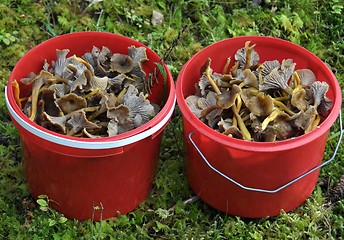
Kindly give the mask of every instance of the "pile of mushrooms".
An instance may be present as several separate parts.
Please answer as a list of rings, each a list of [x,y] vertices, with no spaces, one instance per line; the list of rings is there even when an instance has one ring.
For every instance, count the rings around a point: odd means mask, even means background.
[[[227,60],[222,73],[213,72],[210,57],[200,69],[201,77],[196,85],[196,94],[187,97],[186,102],[193,113],[206,124],[215,130],[231,137],[252,141],[271,142],[293,138],[314,130],[327,116],[332,106],[332,102],[326,95],[329,87],[326,82],[317,81],[315,74],[309,69],[295,69],[296,63],[291,59],[284,59],[281,63],[277,60],[266,61],[260,64],[258,54],[254,49],[249,40],[243,48],[239,49],[234,56],[236,63],[229,69],[231,58]]]
[[[114,136],[131,130],[144,124],[157,114],[159,107],[147,99],[148,95],[146,91],[146,74],[143,68],[143,64],[148,61],[145,47],[128,46],[128,54],[112,53],[109,48],[104,46],[100,49],[94,46],[92,50],[81,57],[74,56],[68,57],[69,49],[56,50],[57,58],[50,66],[46,60],[39,74],[30,73],[27,77],[20,80],[23,84],[32,86],[32,93],[26,100],[23,111],[30,119],[45,128],[55,132],[72,136],[94,138],[99,137]],[[18,93],[19,85],[16,81],[13,85]],[[16,101],[21,105],[22,99]]]

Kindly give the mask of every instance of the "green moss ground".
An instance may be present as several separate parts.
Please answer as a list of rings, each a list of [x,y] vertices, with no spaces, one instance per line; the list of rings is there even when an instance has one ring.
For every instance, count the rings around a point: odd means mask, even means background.
[[[334,203],[329,203],[329,194],[337,183],[344,170],[344,154],[342,146],[334,162],[322,169],[317,187],[306,202],[290,213],[281,212],[281,216],[249,220],[217,212],[201,201],[184,204],[184,201],[194,197],[194,193],[190,190],[186,181],[183,167],[182,128],[180,113],[177,109],[164,134],[158,169],[151,194],[137,209],[126,215],[98,223],[67,220],[60,214],[52,210],[42,211],[39,206],[30,196],[23,173],[18,134],[10,119],[5,105],[4,90],[8,78],[16,62],[30,49],[37,44],[54,36],[75,31],[105,31],[122,34],[142,42],[163,57],[182,29],[186,27],[166,60],[175,80],[184,63],[195,53],[207,45],[225,38],[242,35],[266,35],[278,37],[294,42],[308,49],[319,57],[331,67],[342,87],[344,86],[344,36],[342,27],[344,23],[344,4],[341,0],[318,1],[266,0],[260,5],[255,5],[250,1],[173,0],[169,1],[162,0],[152,1],[95,1],[65,0],[57,1],[3,0],[0,4],[0,239],[176,239],[344,239],[344,199]],[[339,134],[338,122],[331,129],[325,153],[324,160],[330,159]],[[165,15],[162,26],[153,26],[150,22],[153,9]]]

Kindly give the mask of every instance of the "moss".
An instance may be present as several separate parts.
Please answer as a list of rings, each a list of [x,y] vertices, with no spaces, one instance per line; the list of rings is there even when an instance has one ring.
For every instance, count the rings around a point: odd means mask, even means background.
[[[307,201],[295,210],[288,213],[282,212],[280,216],[249,220],[220,213],[200,200],[184,206],[183,201],[195,196],[188,185],[184,172],[183,160],[184,156],[181,114],[177,108],[164,134],[157,172],[152,190],[148,198],[139,207],[129,214],[100,223],[68,221],[63,223],[58,222],[62,216],[54,211],[41,211],[37,205],[31,209],[32,217],[28,218],[28,209],[22,206],[23,199],[29,198],[35,204],[34,200],[30,198],[21,161],[19,137],[16,129],[11,122],[5,105],[4,90],[8,78],[16,62],[30,49],[39,43],[54,36],[75,31],[93,30],[114,32],[136,39],[147,45],[161,56],[167,51],[182,28],[187,27],[166,59],[175,80],[181,68],[191,56],[210,44],[221,39],[241,35],[269,35],[293,41],[309,49],[329,65],[336,75],[341,87],[344,88],[344,70],[343,17],[343,4],[338,0],[320,1],[265,0],[261,5],[255,5],[250,1],[211,1],[207,0],[195,1],[176,0],[162,1],[131,1],[127,0],[117,1],[106,0],[99,1],[64,0],[58,1],[5,0],[0,3],[0,38],[9,34],[15,38],[7,43],[0,41],[1,54],[0,65],[0,202],[0,238],[9,239],[108,239],[234,239],[341,239],[344,235],[342,226],[344,209],[343,200],[338,201],[336,205],[328,207],[329,203],[326,189],[318,187]],[[344,171],[344,150],[340,146],[336,159],[320,172],[320,181],[327,180],[331,189]],[[339,135],[339,127],[337,122],[331,129],[323,160],[329,159],[332,155]],[[165,15],[163,25],[155,27],[150,24],[153,9]]]

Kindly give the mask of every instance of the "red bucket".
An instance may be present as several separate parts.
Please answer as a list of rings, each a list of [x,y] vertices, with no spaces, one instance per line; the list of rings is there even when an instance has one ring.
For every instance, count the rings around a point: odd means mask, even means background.
[[[176,88],[177,101],[182,114],[187,153],[185,161],[187,179],[194,192],[205,202],[216,209],[233,215],[251,218],[256,218],[279,215],[281,208],[287,212],[303,203],[310,195],[314,189],[318,178],[320,167],[332,161],[334,157],[321,165],[328,134],[331,126],[335,121],[340,111],[342,99],[339,85],[333,73],[320,59],[304,48],[284,40],[270,37],[254,36],[247,36],[228,39],[212,44],[196,54],[184,65],[177,79]],[[310,68],[316,75],[318,80],[325,81],[330,85],[327,95],[333,102],[333,106],[329,115],[318,128],[304,135],[291,139],[275,142],[252,142],[231,138],[215,131],[198,119],[190,110],[185,101],[186,97],[195,93],[195,85],[200,79],[200,68],[208,57],[212,59],[211,65],[214,72],[221,72],[229,56],[233,56],[237,50],[243,47],[247,40],[256,45],[255,50],[259,53],[261,62],[276,59],[280,61],[284,59],[291,58],[297,63],[296,68]],[[336,150],[342,137],[342,129],[341,133]]]
[[[150,191],[155,173],[163,130],[168,122],[174,110],[175,98],[174,81],[168,68],[164,66],[167,73],[166,86],[162,75],[154,86],[149,100],[158,104],[167,96],[164,105],[158,114],[151,120],[145,124],[133,130],[116,136],[93,139],[80,138],[67,136],[49,131],[33,122],[23,113],[16,103],[12,87],[12,82],[27,76],[31,71],[38,73],[41,69],[46,58],[48,62],[56,59],[56,49],[70,49],[69,54],[80,56],[91,50],[93,46],[101,47],[106,45],[112,52],[127,54],[129,46],[146,47],[146,51],[149,61],[144,64],[146,73],[152,72],[156,62],[160,62],[160,57],[141,43],[134,40],[120,35],[102,32],[80,32],[59,36],[48,40],[31,49],[25,56],[18,61],[10,76],[6,90],[6,101],[12,120],[18,129],[21,141],[23,161],[27,180],[31,194],[36,198],[43,193],[53,200],[51,206],[69,218],[80,220],[92,219],[96,220],[114,217],[119,213],[124,214],[134,209],[146,198]],[[30,90],[27,86],[20,83],[22,97],[27,96]],[[95,211],[97,206],[102,206],[104,211]]]

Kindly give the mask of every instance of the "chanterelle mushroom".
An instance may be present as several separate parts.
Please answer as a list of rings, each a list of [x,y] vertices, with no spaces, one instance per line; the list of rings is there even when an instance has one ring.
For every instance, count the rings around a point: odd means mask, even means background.
[[[31,106],[31,111],[30,120],[34,121],[35,117],[36,117],[37,111],[38,97],[40,89],[43,85],[44,83],[48,82],[48,79],[53,78],[53,75],[51,73],[44,70],[42,70],[39,75],[35,76],[35,77],[30,79],[28,78],[21,79],[21,82],[27,85],[32,84]]]
[[[86,99],[83,98],[74,93],[70,93],[64,96],[63,96],[57,100],[57,102],[64,113],[65,114],[67,114],[79,109],[85,108],[87,105]]]
[[[154,116],[155,116],[155,110],[153,106],[154,105],[151,105],[149,100],[144,96],[142,92],[141,91],[137,97],[137,93],[136,89],[133,85],[129,85],[129,87],[126,93],[123,97],[122,100],[123,104],[127,106],[130,110],[130,117],[133,121],[135,118],[135,127],[141,126],[142,125],[147,122]],[[137,117],[138,114],[141,117]],[[138,120],[142,120],[139,123]]]
[[[261,117],[262,116],[267,116],[273,111],[274,105],[273,100],[271,96],[264,93],[264,92],[260,92],[256,95],[258,96],[253,96],[252,98],[248,99],[245,98],[244,102],[251,112],[257,116]]]
[[[72,114],[70,119],[67,122],[68,126],[72,127],[71,128],[67,133],[67,135],[74,135],[85,128],[85,129],[89,130],[90,129],[97,129],[101,128],[101,127],[94,123],[87,120],[85,112],[81,110],[82,111],[77,111]]]
[[[145,47],[140,47],[136,48],[135,46],[130,46],[128,49],[128,54],[133,60],[133,70],[129,73],[132,75],[134,75],[141,78],[144,78],[146,75],[145,71],[143,69],[143,63],[147,62],[148,60]]]
[[[212,71],[210,57],[200,68],[201,77],[196,87],[196,95],[191,95],[186,98],[186,102],[191,110],[198,118],[207,123],[210,127],[219,132],[247,140],[262,141],[275,141],[295,137],[309,132],[316,128],[323,119],[327,116],[332,105],[332,101],[326,97],[328,86],[326,82],[318,82],[313,72],[308,69],[295,70],[296,64],[292,59],[284,59],[281,63],[277,60],[266,61],[258,65],[259,56],[255,57],[254,45],[250,47],[250,42],[246,42],[245,47],[238,50],[235,55],[236,61],[228,73],[231,57],[227,58],[225,66],[221,74]],[[238,91],[231,92],[237,87]],[[232,134],[238,132],[242,134]]]
[[[261,91],[274,90],[279,89],[284,90],[289,93],[291,92],[291,91],[286,80],[282,74],[275,68],[264,78],[263,79],[263,83],[261,84],[259,84],[259,90]]]
[[[121,73],[127,73],[133,70],[134,64],[133,60],[130,56],[123,54],[115,53],[111,58],[111,69],[114,71]]]

